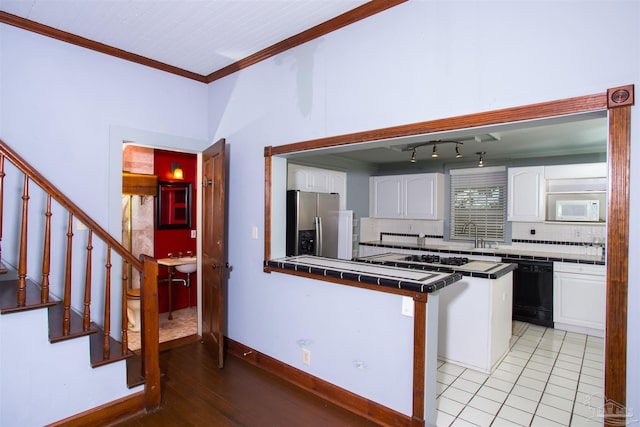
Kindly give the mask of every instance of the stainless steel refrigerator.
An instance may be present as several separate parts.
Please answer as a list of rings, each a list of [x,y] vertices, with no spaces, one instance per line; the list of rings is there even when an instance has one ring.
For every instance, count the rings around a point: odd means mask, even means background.
[[[334,258],[338,258],[339,218],[339,193],[327,193],[305,192],[297,190],[288,190],[287,195],[287,231],[286,250],[287,256],[302,255],[313,255]]]

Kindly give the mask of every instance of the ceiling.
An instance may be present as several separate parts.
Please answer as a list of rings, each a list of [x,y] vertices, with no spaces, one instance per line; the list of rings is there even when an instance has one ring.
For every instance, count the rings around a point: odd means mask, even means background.
[[[68,33],[183,70],[207,82],[212,81],[211,76],[227,67],[229,73],[237,71],[234,65],[280,42],[349,12],[356,19],[342,19],[344,25],[390,7],[403,1],[328,0],[86,0],[0,0],[0,22],[13,23],[8,18],[18,17],[64,31],[64,40]],[[517,123],[513,125],[410,137],[323,150],[322,155],[331,162],[339,161],[372,165],[408,162],[414,146],[431,141],[444,140],[457,140],[464,160],[455,159],[455,143],[437,144],[440,162],[463,161],[479,157],[476,153],[483,152],[488,165],[494,159],[518,159],[583,154],[606,153],[607,124],[604,112],[539,123]],[[434,161],[431,157],[433,144],[416,148],[416,163]],[[308,153],[287,156],[301,159],[308,158]]]
[[[1,11],[128,52],[201,75],[206,76],[277,43],[365,4],[368,0],[160,0],[0,0]]]
[[[359,163],[365,166],[410,163],[413,148],[417,146],[416,151],[416,164],[426,166],[430,163],[478,162],[481,151],[486,165],[501,164],[514,160],[590,155],[607,156],[608,123],[606,111],[522,123],[520,122],[473,129],[466,129],[436,134],[420,135],[342,146],[286,155],[290,159],[301,163],[334,164],[340,162],[355,165]],[[438,159],[432,158],[432,149],[435,144],[438,154]],[[456,145],[463,156],[456,159]]]

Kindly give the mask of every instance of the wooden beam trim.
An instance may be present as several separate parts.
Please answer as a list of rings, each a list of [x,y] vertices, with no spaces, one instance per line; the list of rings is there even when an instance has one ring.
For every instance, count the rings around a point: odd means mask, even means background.
[[[393,294],[410,297],[417,301],[422,301],[426,302],[428,294],[402,289],[393,288],[379,285],[375,285],[327,276],[299,271],[284,269],[276,267],[269,267],[269,272],[275,272],[308,278],[321,281],[360,288],[380,292],[390,293]]]
[[[231,354],[281,378],[334,404],[373,421],[383,426],[411,426],[411,419],[406,415],[356,394],[284,363],[232,339],[226,337],[225,341],[228,349]]]
[[[413,385],[412,418],[412,426],[424,426],[425,422],[424,406],[425,392],[425,372],[426,362],[425,358],[426,344],[426,312],[427,310],[426,301],[422,301],[414,300],[414,335],[413,358]]]
[[[206,76],[202,75],[136,54],[126,51],[98,42],[70,33],[30,20],[2,11],[0,11],[0,22],[25,30],[84,48],[143,65],[159,70],[204,83],[208,82]]]
[[[50,424],[47,427],[76,427],[81,427],[91,425],[112,425],[125,419],[144,412],[145,404],[144,392],[138,392],[131,395],[105,404]]]
[[[627,365],[626,361],[627,343],[628,270],[629,226],[630,166],[629,162],[630,150],[630,106],[609,108],[609,190],[606,269],[607,269],[605,355],[605,398],[626,407],[626,383]]]
[[[207,84],[215,81],[293,48],[383,11],[399,4],[403,3],[408,0],[373,0],[354,9],[259,51],[247,57],[209,74],[204,75],[193,72],[95,41],[39,23],[0,10],[0,22],[25,30],[91,50],[143,65],[162,71]]]
[[[271,214],[272,188],[272,158],[270,155],[265,157],[265,167],[264,171],[265,175],[264,210],[264,255],[266,260],[270,259],[271,255],[271,223],[272,219]],[[265,270],[266,272],[268,267],[265,264]]]
[[[298,46],[366,18],[402,3],[408,0],[373,0],[334,18],[279,42],[212,73],[205,77],[208,84],[255,64]]]
[[[603,110],[607,108],[607,93],[590,95],[528,105],[460,116],[421,122],[367,131],[328,137],[271,147],[271,155],[277,155],[313,149],[333,147],[357,143],[454,130],[500,124],[508,122],[539,119],[557,116]]]

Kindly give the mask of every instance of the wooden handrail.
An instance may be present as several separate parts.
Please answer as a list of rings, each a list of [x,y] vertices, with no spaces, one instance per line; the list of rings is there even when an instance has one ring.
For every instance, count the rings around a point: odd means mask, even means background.
[[[99,238],[109,245],[116,253],[128,262],[139,271],[143,270],[142,263],[119,242],[92,219],[87,213],[74,203],[67,197],[56,187],[29,164],[19,155],[14,151],[0,138],[0,152],[5,156],[21,171],[28,177],[38,184],[43,190],[52,195],[53,198],[70,212]]]
[[[2,239],[2,208],[5,176],[4,163],[5,157],[25,175],[22,196],[20,242],[18,265],[17,298],[17,306],[24,306],[26,302],[27,268],[27,226],[28,220],[29,182],[32,181],[47,193],[47,205],[45,215],[45,235],[43,244],[41,304],[49,303],[49,287],[51,235],[51,198],[55,199],[68,213],[65,271],[62,308],[62,336],[71,335],[71,297],[72,289],[71,280],[72,264],[73,218],[75,217],[85,225],[89,231],[86,250],[85,282],[82,317],[82,330],[90,333],[91,325],[90,304],[91,306],[92,239],[94,234],[107,245],[105,272],[104,299],[103,340],[102,357],[104,362],[111,358],[110,330],[111,326],[111,261],[112,251],[122,258],[124,271],[122,277],[122,341],[121,356],[127,356],[128,349],[126,301],[128,267],[140,272],[142,290],[141,294],[142,340],[142,373],[145,379],[145,404],[148,411],[160,406],[160,379],[159,356],[158,292],[157,287],[158,263],[153,257],[142,255],[138,259],[50,182],[45,178],[0,139],[0,243]]]

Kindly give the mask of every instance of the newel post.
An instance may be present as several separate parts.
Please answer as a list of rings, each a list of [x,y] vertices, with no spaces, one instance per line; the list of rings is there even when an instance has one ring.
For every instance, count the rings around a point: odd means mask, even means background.
[[[161,398],[160,381],[159,352],[158,291],[157,285],[158,269],[158,265],[155,259],[145,255],[140,255],[140,259],[143,264],[143,269],[141,275],[142,291],[141,296],[141,327],[143,374],[145,378],[145,405],[148,412],[159,407]]]

